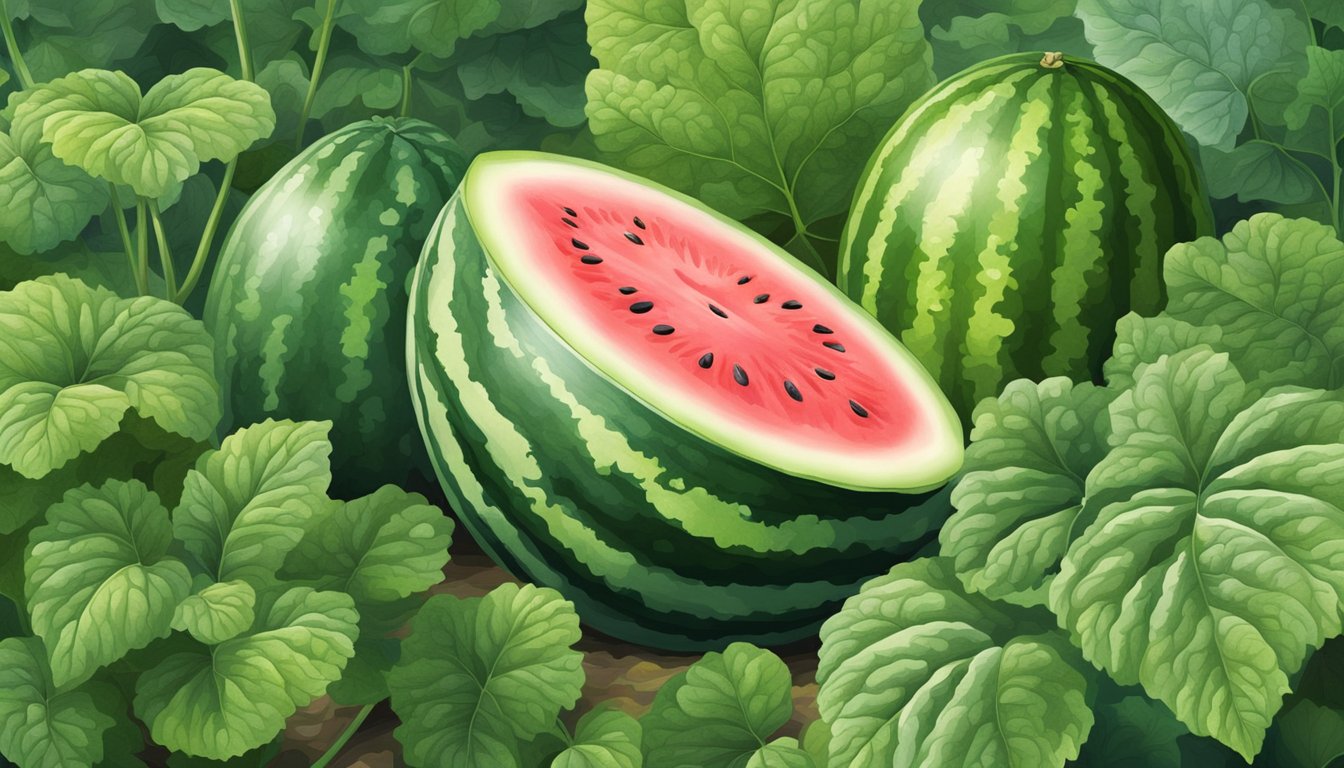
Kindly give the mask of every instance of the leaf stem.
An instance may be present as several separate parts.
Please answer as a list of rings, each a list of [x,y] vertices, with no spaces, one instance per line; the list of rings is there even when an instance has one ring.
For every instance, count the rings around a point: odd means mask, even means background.
[[[415,59],[403,66],[402,97],[398,116],[404,118],[409,116],[411,101],[412,75]]]
[[[165,283],[165,297],[171,301],[176,300],[177,290],[177,284],[174,264],[171,253],[170,245],[163,226],[157,201],[150,199],[146,203],[154,231]]]
[[[121,203],[116,189],[116,185],[109,182],[110,194],[110,202],[117,224],[124,251],[127,256],[132,278],[140,295],[144,295],[148,293],[147,276],[141,274],[138,267],[137,257]]]
[[[183,305],[196,286],[202,274],[212,246],[215,234],[218,228],[236,170],[236,160],[227,164],[215,202],[207,219],[206,225],[188,271],[176,296],[176,301]]]
[[[34,80],[18,45],[14,33],[11,20],[7,6],[7,0],[0,0],[0,28],[6,45],[10,60],[13,64],[20,85],[23,90],[31,89],[34,85]]]
[[[231,13],[240,60],[243,79],[249,81],[254,79],[253,64],[246,27],[241,8],[241,0],[230,0]]]
[[[376,704],[368,704],[361,709],[343,731],[324,753],[312,764],[310,768],[326,768],[340,753],[373,709]]]
[[[148,263],[148,226],[146,212],[146,205],[144,199],[137,199],[136,208],[136,231],[138,268],[137,273],[141,280],[140,295],[148,295],[148,276],[149,272]]]
[[[1337,234],[1340,233],[1341,216],[1339,210],[1341,202],[1341,168],[1339,160],[1338,140],[1333,109],[1328,109],[1327,113],[1328,139],[1330,143],[1329,159],[1331,164],[1333,195],[1330,200],[1330,210],[1331,220]]]
[[[300,112],[295,139],[295,151],[301,149],[305,130],[317,92],[328,54],[339,0],[328,0],[326,13],[320,31],[318,46],[307,92]]]

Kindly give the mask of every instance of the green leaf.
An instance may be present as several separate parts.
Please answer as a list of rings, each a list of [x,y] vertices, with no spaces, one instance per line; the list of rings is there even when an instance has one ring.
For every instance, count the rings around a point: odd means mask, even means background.
[[[180,603],[172,620],[172,627],[180,631],[186,631],[199,641],[208,645],[216,645],[236,637],[253,625],[255,618],[256,592],[246,581],[234,580],[220,583],[207,583]]]
[[[932,83],[929,51],[913,0],[863,4],[856,0],[708,1],[688,5],[678,0],[655,0],[634,4],[618,0],[594,0],[588,3],[589,41],[601,67],[587,77],[587,116],[599,150],[617,164],[698,197],[711,206],[739,219],[758,218],[763,232],[787,226],[794,238],[785,245],[816,270],[829,270],[808,227],[846,210],[865,160],[905,108]]]
[[[1169,299],[1166,315],[1189,323],[1220,327],[1224,348],[1238,351],[1237,361],[1247,375],[1259,381],[1328,388],[1344,385],[1344,262],[1344,244],[1337,239],[1332,228],[1307,219],[1290,220],[1276,214],[1262,213],[1238,224],[1221,241],[1208,237],[1175,246],[1167,254],[1164,270]]]
[[[1333,0],[1303,0],[1303,5],[1311,17],[1320,21],[1325,24],[1327,28],[1331,27],[1344,29],[1344,6]]]
[[[156,199],[197,172],[201,163],[215,159],[227,161],[274,130],[275,117],[267,91],[254,83],[236,80],[221,72],[206,68],[195,68],[163,79],[142,96],[139,87],[126,73],[85,69],[37,87],[29,98],[15,111],[15,127],[42,120],[42,136],[57,157],[101,179],[130,186],[138,195]]]
[[[301,587],[290,589],[257,611],[258,620],[248,633],[214,646],[203,646],[169,656],[140,676],[135,699],[135,712],[148,726],[154,740],[169,749],[221,761],[270,742],[296,708],[315,700],[340,673],[353,652],[358,616],[348,595]]]
[[[85,486],[71,490],[46,512],[47,523],[32,531],[26,562],[26,591],[33,629],[45,642],[54,681],[60,688],[88,680],[95,670],[169,633],[174,610],[190,591],[190,577],[183,562],[167,555],[173,536],[166,512],[158,498],[138,481],[110,481],[99,489]]]
[[[585,106],[584,78],[596,64],[588,48],[583,14],[576,11],[542,27],[483,38],[471,38],[461,42],[456,58],[461,62],[456,70],[468,97],[474,100],[489,94],[510,93],[528,115],[542,118],[559,127],[573,127],[583,123]]]
[[[1266,0],[1208,0],[1198,3],[1171,3],[1160,0],[1078,0],[1077,15],[1082,19],[1097,60],[1130,78],[1156,100],[1178,125],[1202,145],[1230,151],[1248,116],[1247,90],[1257,77],[1279,69],[1291,69],[1310,42],[1310,31],[1293,10],[1275,7]]]
[[[500,3],[501,8],[498,17],[476,33],[476,38],[507,33],[540,26],[570,11],[582,9],[584,5],[583,0],[507,0]]]
[[[1086,694],[1090,672],[1075,650],[1053,627],[1053,617],[1038,608],[1020,608],[964,592],[947,558],[927,558],[895,566],[889,574],[871,581],[822,627],[817,705],[832,731],[830,764],[849,768],[979,766],[1060,766],[1076,756],[1094,720]]]
[[[232,19],[228,0],[154,0],[159,19],[165,23],[176,25],[183,30],[190,32]]]
[[[1310,45],[1306,50],[1307,72],[1297,84],[1296,95],[1284,114],[1286,125],[1292,129],[1302,128],[1306,123],[1312,109],[1320,109],[1333,123],[1336,128],[1336,135],[1328,138],[1336,142],[1344,135],[1344,52]]]
[[[1129,696],[1098,709],[1096,724],[1083,747],[1079,762],[1088,768],[1182,768],[1182,755],[1177,739],[1188,732],[1162,704],[1137,696]]]
[[[354,36],[362,50],[377,55],[405,52],[414,49],[437,57],[447,57],[453,53],[458,41],[482,30],[501,14],[501,0],[345,0],[338,24]]]
[[[792,710],[790,672],[778,655],[739,641],[728,646],[722,653],[709,652],[687,670],[669,680],[659,691],[648,714],[643,718],[645,763],[648,768],[684,768],[689,765],[704,768],[738,768],[745,765],[770,736],[789,720]]]
[[[1282,145],[1265,140],[1253,139],[1227,151],[1211,147],[1202,148],[1200,155],[1212,197],[1223,198],[1235,197],[1242,202],[1258,200],[1287,204],[1298,204],[1321,198],[1323,194],[1318,177]]]
[[[65,0],[29,0],[30,20],[25,25],[29,42],[23,53],[36,81],[41,83],[86,67],[109,67],[135,58],[155,21],[154,3],[150,0],[80,0],[79,4]]]
[[[448,549],[454,527],[452,520],[418,494],[407,493],[394,486],[384,486],[371,495],[340,505],[327,517],[308,527],[308,531],[286,560],[282,576],[288,579],[310,580],[319,589],[336,589],[350,594],[359,606],[381,602],[392,602],[426,590],[443,580],[442,569],[449,559]]]
[[[807,724],[803,729],[801,739],[801,746],[811,757],[817,768],[827,768],[829,761],[829,747],[831,740],[831,732],[829,724],[819,718]]]
[[[754,753],[746,764],[746,768],[816,768],[816,765],[809,753],[800,748],[798,741],[791,737],[783,737],[770,742]]]
[[[1278,719],[1282,749],[1296,768],[1329,768],[1339,758],[1344,756],[1344,712],[1319,706],[1309,701],[1298,701]]]
[[[120,299],[105,289],[90,288],[81,281],[58,275],[23,283],[11,291],[0,293],[0,464],[8,464],[25,477],[40,478],[80,454],[92,450],[115,431],[128,407],[172,432],[202,440],[211,433],[221,413],[210,340],[201,323],[175,304],[154,298]]]
[[[571,604],[551,589],[504,584],[482,598],[460,599],[443,594],[430,598],[413,619],[411,635],[402,642],[402,658],[389,677],[393,708],[403,724],[395,731],[409,764],[423,768],[519,768],[518,746],[549,728],[561,710],[572,706],[578,698],[583,680],[582,654],[570,647],[580,639],[578,620]]]
[[[0,134],[0,239],[22,254],[46,251],[61,242],[75,238],[94,216],[106,207],[108,196],[107,184],[97,181],[80,169],[67,165],[55,157],[49,145],[42,142],[40,126],[22,123]],[[11,106],[27,96],[17,99],[12,95],[10,99]]]
[[[1155,362],[1164,355],[1172,355],[1204,344],[1222,352],[1222,330],[1217,326],[1194,325],[1165,315],[1154,318],[1144,318],[1130,312],[1117,322],[1115,343],[1112,356],[1105,364],[1104,373],[1109,385],[1116,393],[1132,387],[1141,367]]]
[[[1139,683],[1149,695],[1163,702],[1195,735],[1212,736],[1250,760],[1260,749],[1265,733],[1307,651],[1341,632],[1341,603],[1344,593],[1344,500],[1333,477],[1344,465],[1344,404],[1335,393],[1292,389],[1274,391],[1257,399],[1226,355],[1198,347],[1146,366],[1133,387],[1110,405],[1114,447],[1088,477],[1086,503],[1096,520],[1073,542],[1050,589],[1050,605],[1078,641],[1085,656],[1123,685]]]
[[[302,539],[308,521],[324,513],[331,503],[325,494],[330,483],[330,422],[266,421],[240,430],[225,439],[218,450],[203,455],[186,479],[181,502],[173,514],[173,530],[189,555],[188,562],[194,573],[207,575],[217,581],[246,580],[258,586],[268,583],[276,574],[288,552]]]
[[[641,768],[643,761],[641,750],[641,724],[628,714],[610,709],[598,709],[589,712],[578,722],[572,743],[555,757],[550,764],[551,768]]]
[[[60,691],[53,683],[41,641],[35,638],[11,638],[0,641],[0,752],[23,768],[87,768],[103,758],[103,733],[113,725],[113,719],[99,711],[90,695],[82,691]]]
[[[944,2],[922,4],[920,9],[935,55],[935,67],[940,77],[947,77],[967,67],[997,56],[1016,52],[1060,50],[1074,56],[1091,57],[1091,49],[1083,35],[1082,23],[1074,16],[1076,0],[1022,0],[1010,4],[987,0],[948,0]]]
[[[961,477],[951,495],[956,511],[940,532],[941,554],[950,558],[967,590],[1021,604],[1043,604],[1042,588],[1047,585],[1080,523],[1085,477],[1106,452],[1109,433],[1108,405],[1115,397],[1114,391],[1057,377],[1037,383],[1021,379],[1008,384],[998,399],[986,399],[976,408],[974,426]]]

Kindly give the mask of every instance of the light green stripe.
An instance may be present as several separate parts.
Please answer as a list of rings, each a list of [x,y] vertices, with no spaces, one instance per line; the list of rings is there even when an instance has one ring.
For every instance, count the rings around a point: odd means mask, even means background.
[[[888,263],[903,264],[912,254],[892,254],[887,252],[888,241],[902,212],[900,207],[912,193],[928,183],[930,174],[947,179],[943,189],[960,186],[963,200],[970,195],[975,168],[971,168],[971,175],[948,177],[940,168],[950,161],[946,153],[957,150],[964,142],[963,130],[977,118],[1014,95],[1017,84],[1027,73],[1015,73],[1012,77],[983,92],[973,100],[954,104],[947,108],[946,115],[931,125],[903,155],[913,160],[902,168],[896,182],[889,187],[881,202],[877,220],[864,246],[863,274],[865,279],[859,303],[871,313],[876,314],[883,273]],[[957,169],[957,173],[966,173],[964,162],[967,154],[976,150],[967,150],[962,156],[963,165]],[[889,144],[900,144],[904,134],[898,133]],[[866,202],[858,210],[865,214],[873,203]],[[886,177],[886,173],[872,175]]]
[[[1070,126],[1065,152],[1065,181],[1076,183],[1079,201],[1064,214],[1062,261],[1051,274],[1052,313],[1055,328],[1050,337],[1052,349],[1043,362],[1045,375],[1069,375],[1086,367],[1091,329],[1081,320],[1089,287],[1088,278],[1108,256],[1100,235],[1105,223],[1105,204],[1100,198],[1104,181],[1098,168],[1088,160],[1097,153],[1094,144],[1097,138],[1096,129],[1088,110],[1084,108],[1085,96],[1078,90],[1066,111],[1066,123]]]
[[[1024,181],[1031,164],[1041,157],[1046,134],[1051,124],[1051,105],[1045,97],[1051,86],[1050,78],[1042,78],[1032,86],[1023,105],[1017,128],[1006,150],[1004,175],[998,186],[998,207],[988,226],[988,236],[978,258],[979,268],[976,279],[984,290],[976,300],[967,326],[963,361],[963,373],[977,394],[994,391],[1001,382],[1003,363],[1000,358],[1004,340],[1015,331],[1015,320],[995,311],[1008,292],[1018,288],[1013,271],[1013,258],[1019,258],[1018,230],[1022,216],[1021,203],[1029,191]]]
[[[1130,141],[1125,120],[1121,118],[1118,106],[1105,88],[1092,84],[1094,97],[1101,106],[1108,129],[1108,135],[1117,154],[1119,170],[1125,185],[1123,195],[1130,220],[1125,225],[1138,234],[1133,261],[1134,269],[1131,275],[1130,291],[1131,301],[1136,297],[1159,297],[1162,291],[1160,259],[1162,255],[1156,229],[1157,217],[1154,208],[1158,190],[1145,176],[1145,169]]]

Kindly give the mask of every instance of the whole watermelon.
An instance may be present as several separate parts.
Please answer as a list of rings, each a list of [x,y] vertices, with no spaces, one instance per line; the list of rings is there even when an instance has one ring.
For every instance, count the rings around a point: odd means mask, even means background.
[[[315,142],[264,184],[248,202],[227,237],[209,289],[204,319],[216,342],[218,372],[224,391],[226,430],[268,418],[329,419],[333,424],[333,492],[339,496],[359,496],[387,483],[401,483],[423,463],[423,446],[407,394],[404,349],[408,282],[435,216],[457,187],[468,160],[447,134],[425,122],[408,119],[377,119],[352,124]]]
[[[1101,381],[1101,366],[1113,346],[1115,321],[1131,310],[1148,315],[1164,305],[1161,258],[1171,245],[1212,233],[1212,217],[1193,159],[1178,128],[1134,83],[1096,63],[1053,54],[1014,54],[982,63],[944,81],[908,110],[877,149],[860,182],[842,240],[838,282],[843,291],[872,313],[926,365],[966,422],[978,400],[997,394],[1008,380],[1059,375]]]

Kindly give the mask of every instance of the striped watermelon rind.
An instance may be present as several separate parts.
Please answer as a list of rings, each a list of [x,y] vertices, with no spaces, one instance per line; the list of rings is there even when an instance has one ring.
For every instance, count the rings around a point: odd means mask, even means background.
[[[590,626],[625,640],[676,650],[717,648],[739,639],[778,644],[808,635],[866,580],[933,544],[950,509],[946,491],[915,494],[853,490],[768,467],[711,438],[695,435],[593,365],[544,321],[502,274],[472,217],[508,218],[508,210],[472,211],[471,179],[489,155],[477,159],[430,235],[412,286],[407,353],[412,396],[430,456],[446,494],[477,542],[502,566],[521,577],[563,592]],[[949,409],[945,418],[959,457],[959,430]],[[680,201],[699,205],[666,189]]]
[[[1212,233],[1212,215],[1194,161],[1178,128],[1138,86],[1098,63],[1050,54],[1014,54],[984,62],[946,80],[910,107],[875,151],[861,179],[842,238],[838,285],[903,341],[936,378],[965,421],[982,398],[995,396],[1005,382],[1022,376],[1037,380],[1058,375],[1101,381],[1101,367],[1113,344],[1115,322],[1130,310],[1149,315],[1162,307],[1161,257],[1170,246]]]
[[[208,292],[204,318],[216,342],[218,375],[225,390],[224,430],[269,418],[332,421],[334,495],[360,496],[388,483],[405,483],[414,469],[429,473],[405,384],[405,311],[411,274],[434,219],[464,174],[468,159],[446,133],[421,120],[378,118],[349,125],[311,144],[251,197],[226,239]]]

